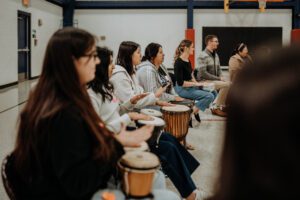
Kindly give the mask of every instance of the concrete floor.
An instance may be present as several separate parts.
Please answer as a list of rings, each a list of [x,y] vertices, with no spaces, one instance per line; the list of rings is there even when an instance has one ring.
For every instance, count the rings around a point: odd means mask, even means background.
[[[210,111],[208,110],[204,113],[200,113],[202,121],[200,125],[194,120],[194,128],[190,128],[187,139],[189,143],[196,147],[196,149],[190,152],[200,161],[201,165],[193,174],[193,178],[200,189],[204,190],[207,195],[212,194],[214,182],[217,175],[219,165],[218,162],[222,146],[224,131],[224,118],[211,115]],[[36,80],[28,81],[21,83],[17,86],[12,87],[0,90],[0,161],[2,162],[3,158],[13,149],[15,141],[16,131],[16,126],[19,113],[25,104],[30,88],[35,84]],[[5,193],[1,178],[0,191],[0,200],[8,200],[6,193]],[[168,188],[176,192],[177,192],[175,188],[168,178],[167,183]]]

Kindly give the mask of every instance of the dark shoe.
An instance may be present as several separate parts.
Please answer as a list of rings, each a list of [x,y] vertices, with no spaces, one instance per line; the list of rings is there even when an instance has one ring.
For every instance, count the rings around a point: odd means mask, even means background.
[[[200,113],[195,113],[197,114],[194,114],[196,120],[200,123],[201,121],[199,114]]]
[[[223,117],[227,117],[227,113],[225,112],[219,108],[211,108],[211,111],[213,115],[215,115]]]
[[[192,128],[193,128],[192,121],[192,119],[190,119],[189,122],[189,127]]]

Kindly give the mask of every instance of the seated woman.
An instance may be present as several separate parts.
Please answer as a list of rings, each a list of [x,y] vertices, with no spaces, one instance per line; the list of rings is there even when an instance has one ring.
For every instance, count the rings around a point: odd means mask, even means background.
[[[37,85],[30,95],[27,103],[21,113],[17,136],[16,146],[10,158],[9,175],[17,199],[45,200],[62,199],[91,199],[93,194],[106,188],[109,181],[116,173],[117,162],[124,153],[123,146],[135,146],[150,137],[153,127],[148,127],[130,133],[124,130],[118,135],[112,134],[106,127],[93,108],[88,94],[86,90],[86,84],[95,78],[95,65],[100,63],[97,55],[94,36],[83,30],[72,28],[65,28],[54,33],[47,46],[42,72]],[[159,199],[178,199],[172,192],[164,191],[153,191]],[[117,189],[117,199],[125,199],[123,194]]]
[[[160,139],[158,146],[149,144],[150,146],[150,150],[160,158],[163,170],[170,178],[183,197],[189,199],[200,199],[200,192],[196,190],[196,187],[191,177],[191,173],[200,165],[194,158],[171,134],[163,133]],[[120,118],[119,112],[120,108],[119,103],[113,93],[114,89],[108,80],[111,75],[114,68],[112,61],[112,52],[106,48],[97,48],[97,52],[100,59],[101,63],[96,66],[96,77],[90,84],[89,93],[97,113],[102,117],[102,115],[107,116],[114,116],[114,119],[107,117],[105,123],[110,124],[115,121],[119,121],[119,125],[114,127],[120,127],[121,122],[129,122],[130,120],[145,119],[145,115],[134,113],[129,113],[127,117],[128,121],[126,121],[124,115]],[[114,129],[115,133],[119,133],[120,129]]]
[[[193,75],[193,72],[191,64],[189,60],[189,56],[193,54],[194,50],[194,46],[191,40],[183,40],[179,45],[176,51],[175,56],[174,70],[176,79],[176,83],[175,90],[181,97],[194,100],[196,101],[195,105],[193,109],[194,114],[198,114],[200,110],[205,111],[210,105],[214,100],[217,93],[205,91],[198,88],[203,87],[206,83],[196,81]]]
[[[145,53],[142,59],[142,63],[137,66],[137,73],[136,73],[139,83],[143,88],[145,92],[154,92],[158,90],[158,88],[163,86],[167,84],[169,84],[165,92],[161,95],[160,99],[164,101],[180,101],[184,100],[184,99],[180,97],[175,93],[174,89],[172,90],[173,87],[170,79],[166,72],[161,67],[162,64],[164,59],[164,54],[161,45],[156,43],[151,43],[145,48]]]
[[[246,64],[252,61],[252,60],[248,53],[248,49],[246,44],[242,43],[241,43],[239,44],[238,44],[236,48],[235,48],[229,61],[229,67],[230,81],[233,82],[236,76],[245,64]]]

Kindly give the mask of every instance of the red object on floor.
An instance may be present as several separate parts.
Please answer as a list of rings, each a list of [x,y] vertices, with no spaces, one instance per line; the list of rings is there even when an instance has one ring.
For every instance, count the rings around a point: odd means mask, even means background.
[[[299,43],[300,43],[300,29],[294,29],[293,31],[292,29],[291,36],[291,42],[292,44],[296,42]]]
[[[193,29],[186,29],[185,34],[186,39],[191,40],[193,43],[195,48],[195,30]],[[195,50],[193,55],[189,55],[191,56],[189,57],[193,70],[195,67]]]

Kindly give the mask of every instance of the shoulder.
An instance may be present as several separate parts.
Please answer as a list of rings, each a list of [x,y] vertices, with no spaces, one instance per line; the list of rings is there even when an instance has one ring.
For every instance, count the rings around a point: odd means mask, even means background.
[[[92,88],[89,88],[88,91],[89,96],[93,104],[95,101],[97,104],[101,104],[102,102],[102,95],[100,93],[96,93]]]
[[[55,128],[57,126],[58,128],[62,126],[72,126],[72,124],[79,124],[83,122],[83,119],[78,108],[74,105],[69,105],[57,112],[53,119]]]
[[[205,59],[209,57],[208,53],[204,50],[205,51],[201,51],[198,58],[201,59]]]
[[[184,61],[180,58],[178,58],[176,59],[174,64],[176,65],[184,63],[182,62]]]

